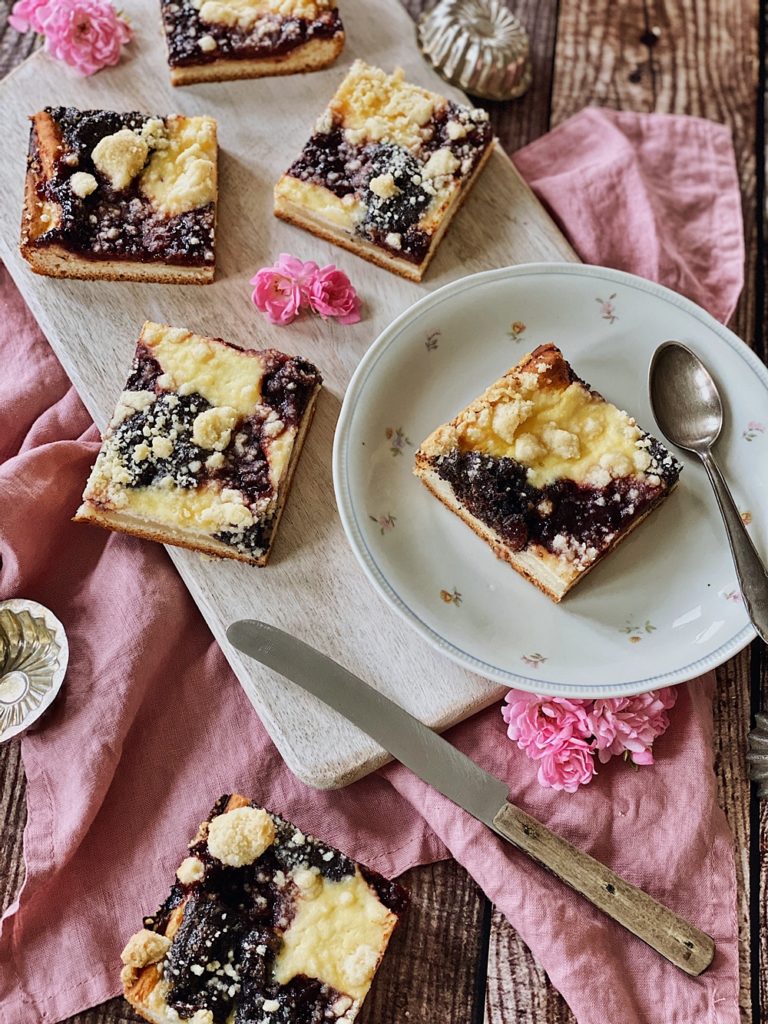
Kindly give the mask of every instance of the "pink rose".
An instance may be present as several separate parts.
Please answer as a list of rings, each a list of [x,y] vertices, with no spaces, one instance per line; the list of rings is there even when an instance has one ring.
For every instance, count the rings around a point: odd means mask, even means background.
[[[22,0],[14,5],[10,23],[21,32],[31,29],[45,37],[45,49],[55,58],[63,61],[75,69],[79,75],[88,76],[104,67],[117,64],[120,59],[122,46],[130,41],[132,34],[130,27],[107,0],[52,0],[42,3],[37,0]]]
[[[666,711],[676,703],[677,693],[673,688],[664,688],[659,690],[629,697],[596,700],[588,717],[590,730],[595,739],[600,761],[604,763],[612,756],[628,753],[635,764],[653,764],[652,746],[655,739],[666,731],[670,722]]]
[[[531,759],[539,759],[567,744],[574,738],[583,739],[585,735],[582,726],[585,718],[584,701],[542,697],[510,691],[506,699],[508,704],[502,708],[502,714],[508,725],[508,735]]]
[[[331,264],[320,269],[314,261],[304,262],[288,254],[281,253],[275,265],[260,269],[250,282],[254,286],[252,300],[259,310],[267,315],[272,323],[283,325],[291,323],[305,306],[325,317],[336,317],[343,325],[360,321],[358,297],[347,276]]]
[[[271,323],[282,325],[286,325],[292,322],[299,314],[309,280],[317,269],[317,264],[311,261],[305,263],[288,254],[281,253],[275,265],[260,269],[250,282],[254,286],[252,301],[260,311],[266,314]]]
[[[508,735],[527,756],[538,763],[538,781],[543,786],[573,792],[581,785],[590,782],[595,773],[595,758],[604,764],[613,756],[628,754],[636,765],[650,765],[654,763],[652,748],[655,739],[667,730],[669,723],[667,712],[676,703],[677,693],[672,687],[630,697],[592,700],[549,698],[512,690],[507,695],[501,714],[508,726]]]
[[[360,321],[360,301],[346,274],[331,264],[317,270],[309,283],[308,298],[311,308],[325,318],[335,317],[343,324],[353,324]]]
[[[51,5],[51,0],[19,0],[14,4],[8,19],[9,24],[21,34],[32,30],[41,35],[43,31],[42,20],[45,9]]]
[[[563,746],[545,755],[539,762],[537,777],[542,786],[571,793],[575,792],[580,786],[589,783],[596,773],[593,754],[586,742],[578,740],[572,740]]]

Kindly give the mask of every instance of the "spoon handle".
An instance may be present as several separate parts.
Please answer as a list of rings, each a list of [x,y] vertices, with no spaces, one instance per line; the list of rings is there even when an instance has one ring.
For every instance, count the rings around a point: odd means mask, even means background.
[[[751,620],[762,640],[768,644],[768,571],[759,556],[748,533],[728,487],[711,452],[707,451],[699,453],[712,485],[726,529],[744,601]]]

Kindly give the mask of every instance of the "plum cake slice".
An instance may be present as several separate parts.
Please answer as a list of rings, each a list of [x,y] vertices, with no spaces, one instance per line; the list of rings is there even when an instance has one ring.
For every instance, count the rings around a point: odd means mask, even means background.
[[[109,425],[75,519],[166,543],[259,565],[266,563],[322,381],[318,370],[307,361],[272,350],[244,350],[223,341],[147,321],[141,332],[130,376]]]
[[[331,1024],[352,1024],[372,983],[393,931],[409,900],[404,889],[238,794],[221,797],[199,829],[179,867],[169,895],[156,914],[143,920],[144,927],[130,938],[122,954],[121,978],[126,998],[139,1013],[154,1024]]]
[[[213,281],[217,186],[217,148],[216,123],[211,117],[171,115],[164,118],[143,113],[49,107],[32,117],[20,246],[22,254],[36,273],[58,277],[176,283],[205,284]]]
[[[199,82],[249,78],[314,71],[328,66],[334,62],[343,48],[345,35],[335,0],[161,0],[161,6],[172,84],[183,85]]]
[[[412,280],[420,280],[450,222],[492,152],[493,135],[486,111],[458,104],[404,81],[401,68],[390,75],[357,59],[320,119],[299,157],[280,178],[275,189],[275,213],[279,217]]]
[[[414,471],[431,492],[487,542],[493,551],[557,602],[664,500],[676,484],[682,467],[660,442],[642,430],[632,417],[607,401],[576,375],[557,347],[550,343],[536,349],[459,413],[453,421],[436,429],[422,444],[416,454]]]

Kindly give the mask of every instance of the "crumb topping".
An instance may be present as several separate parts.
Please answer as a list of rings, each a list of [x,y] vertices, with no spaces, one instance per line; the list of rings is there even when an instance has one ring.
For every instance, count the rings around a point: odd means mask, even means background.
[[[103,137],[93,149],[91,156],[94,165],[108,180],[115,191],[121,191],[129,186],[132,181],[143,169],[149,153],[149,146],[143,138],[126,127],[113,134]]]
[[[176,874],[179,881],[185,885],[191,885],[198,881],[202,880],[205,874],[205,865],[196,857],[187,857],[182,862],[177,870]]]
[[[215,60],[249,60],[281,56],[313,40],[328,39],[343,33],[343,29],[338,10],[332,0],[160,0],[171,67],[200,65]]]
[[[267,812],[262,809],[248,806],[239,808],[217,816],[210,821],[207,844],[210,854],[228,866],[239,867],[253,863],[275,840],[275,829],[271,818]]]
[[[177,880],[162,907],[144,922],[147,929],[174,934],[171,944],[158,968],[161,977],[150,993],[151,1008],[165,1019],[204,1020],[207,1013],[214,1024],[277,1024],[335,1021],[347,1024],[356,1016],[395,923],[407,904],[405,893],[398,885],[363,867],[285,820],[239,797],[222,796],[190,845],[190,855],[202,862],[205,876],[190,887]],[[218,819],[231,819],[241,811],[259,812],[271,822],[273,841],[253,860],[235,867],[224,863],[208,849]]]
[[[446,176],[451,176],[460,166],[460,162],[448,148],[443,148],[432,153],[426,163],[421,170],[421,173],[424,178],[438,178]]]
[[[121,954],[121,959],[124,965],[135,968],[140,968],[150,964],[159,962],[166,954],[172,942],[165,936],[145,928],[132,935]]]
[[[73,192],[80,198],[85,198],[94,192],[98,185],[96,178],[91,174],[83,172],[75,172],[70,179],[70,186]]]
[[[159,211],[172,216],[202,207],[213,202],[216,196],[216,167],[217,147],[215,122],[209,117],[174,117],[167,120],[167,146],[156,149],[150,162],[142,176],[141,189]]]
[[[315,20],[321,11],[332,9],[332,0],[192,0],[192,5],[199,10],[201,21],[218,24],[250,31],[267,15],[277,15],[285,18],[291,17]]]
[[[343,126],[348,141],[357,145],[363,140],[392,142],[408,148],[418,147],[422,140],[421,130],[431,118],[436,106],[445,102],[437,95],[405,81],[403,69],[399,68],[389,75],[381,69],[366,64],[357,59],[328,107]]]
[[[198,414],[194,421],[192,435],[194,443],[203,448],[221,452],[229,446],[233,430],[239,418],[237,411],[226,405],[221,407],[214,407]]]
[[[653,468],[647,437],[631,416],[605,400],[577,379],[554,386],[547,380],[548,366],[539,371],[528,356],[523,362],[525,369],[514,368],[465,409],[445,428],[438,443],[448,448],[454,445],[465,451],[475,451],[515,459],[526,467],[528,483],[540,488],[560,479],[604,487],[611,479],[631,475],[641,476]]]
[[[60,245],[94,259],[126,259],[198,265],[213,263],[216,186],[216,146],[215,123],[211,118],[171,116],[165,119],[136,112],[121,113],[60,107],[47,109],[35,118],[50,117],[62,139],[52,175],[42,175],[36,130],[33,124],[29,161],[38,179],[37,195],[41,211],[48,205],[58,210],[55,219],[43,224],[44,230],[33,240],[37,246]]]
[[[126,389],[121,395],[83,496],[87,503],[151,522],[159,526],[212,537],[252,557],[259,557],[269,545],[281,489],[293,452],[298,428],[310,400],[322,380],[313,365],[272,350],[248,352],[219,341],[149,322],[144,328]],[[214,406],[209,398],[221,400]]]
[[[423,260],[452,196],[471,175],[493,138],[486,111],[455,104],[404,81],[401,69],[391,75],[357,60],[323,115],[316,122],[315,131],[299,157],[276,184],[276,199],[285,199],[350,232],[418,264]]]
[[[471,514],[491,527],[513,551],[537,544],[580,570],[590,566],[615,540],[618,535],[653,506],[677,481],[681,466],[660,443],[640,429],[634,419],[612,405],[578,379],[555,346],[543,346],[489,388],[450,423],[438,429],[420,448],[416,459],[427,459]]]

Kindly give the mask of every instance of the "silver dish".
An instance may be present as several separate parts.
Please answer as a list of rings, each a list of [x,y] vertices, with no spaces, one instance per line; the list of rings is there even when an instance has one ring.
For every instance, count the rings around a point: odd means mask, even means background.
[[[12,599],[0,603],[0,743],[25,730],[42,715],[54,700],[62,684],[68,661],[68,643],[63,626],[49,610],[36,602],[23,599]]]
[[[528,35],[520,22],[502,0],[441,0],[421,16],[416,30],[421,51],[445,79],[472,95],[491,100],[509,100],[522,95],[530,85],[531,77]]]

